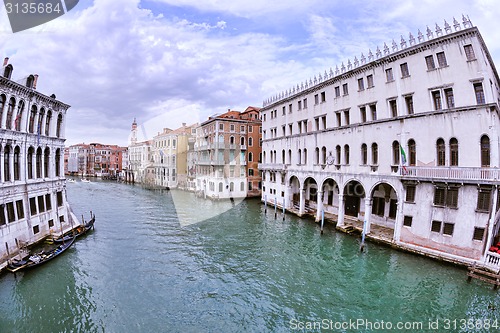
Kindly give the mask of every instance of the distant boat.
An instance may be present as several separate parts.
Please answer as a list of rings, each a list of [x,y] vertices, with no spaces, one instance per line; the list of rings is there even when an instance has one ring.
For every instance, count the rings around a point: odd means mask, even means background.
[[[82,181],[80,182],[90,183],[90,180],[89,180],[85,178],[84,178],[80,180]]]
[[[18,260],[14,260],[8,264],[7,269],[12,272],[16,272],[22,270],[29,269],[43,264],[53,259],[61,254],[69,248],[75,241],[76,237],[72,237],[69,241],[58,246],[48,251],[44,251],[30,255],[27,259]]]
[[[73,179],[67,179],[67,182],[70,183],[75,183],[75,180]]]
[[[59,243],[66,242],[70,240],[74,237],[76,238],[85,234],[94,227],[95,219],[95,214],[89,221],[82,225],[81,225],[73,230],[76,232],[71,231],[63,237],[59,237],[52,240],[56,243]]]

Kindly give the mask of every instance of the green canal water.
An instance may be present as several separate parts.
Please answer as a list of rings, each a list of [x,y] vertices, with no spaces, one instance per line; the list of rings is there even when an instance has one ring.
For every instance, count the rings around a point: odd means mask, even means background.
[[[276,332],[500,332],[500,296],[490,286],[477,281],[467,283],[465,270],[369,243],[364,253],[359,253],[359,238],[339,233],[329,226],[321,236],[319,227],[312,221],[286,215],[284,221],[280,212],[276,221],[272,208],[264,215],[264,206],[257,200],[245,201],[217,217],[195,224],[180,226],[171,192],[155,192],[136,186],[106,182],[81,183],[67,184],[69,201],[78,216],[84,214],[87,218],[91,209],[96,215],[95,231],[79,240],[62,256],[34,270],[15,274],[5,273],[0,276],[0,332]],[[194,215],[206,211],[212,203],[195,199],[191,194],[182,192]]]

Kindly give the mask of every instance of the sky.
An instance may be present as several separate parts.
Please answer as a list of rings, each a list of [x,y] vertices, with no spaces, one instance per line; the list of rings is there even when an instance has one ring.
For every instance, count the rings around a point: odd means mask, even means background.
[[[151,139],[164,128],[176,129],[184,123],[190,124],[206,120],[210,115],[223,113],[229,109],[243,111],[249,106],[261,107],[264,100],[333,68],[382,47],[400,41],[401,34],[407,39],[410,32],[416,36],[419,29],[425,34],[427,26],[434,30],[436,23],[443,29],[445,19],[451,25],[454,17],[460,22],[464,14],[479,28],[496,65],[500,67],[500,31],[496,24],[500,11],[497,0],[381,0],[377,1],[341,0],[248,0],[80,0],[76,7],[64,15],[45,24],[13,34],[4,7],[0,8],[0,56],[9,57],[14,68],[13,79],[18,80],[31,74],[38,74],[37,91],[47,95],[55,94],[58,100],[70,105],[66,119],[66,145],[95,142],[128,146],[132,121],[136,119],[140,129],[139,140]]]

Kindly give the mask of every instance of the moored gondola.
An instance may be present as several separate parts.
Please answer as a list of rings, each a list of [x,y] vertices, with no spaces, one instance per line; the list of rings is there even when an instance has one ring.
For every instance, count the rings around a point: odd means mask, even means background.
[[[63,236],[53,239],[53,242],[58,243],[60,243],[68,241],[74,237],[78,237],[83,235],[85,234],[94,227],[95,219],[95,215],[93,215],[91,219],[87,222],[84,224],[79,226],[71,231],[67,234]]]
[[[67,250],[75,241],[76,237],[74,237],[67,242],[65,242],[50,250],[32,254],[25,259],[21,260],[13,260],[8,264],[7,269],[12,272],[16,272],[22,270],[30,269],[43,264],[53,259],[61,254]]]

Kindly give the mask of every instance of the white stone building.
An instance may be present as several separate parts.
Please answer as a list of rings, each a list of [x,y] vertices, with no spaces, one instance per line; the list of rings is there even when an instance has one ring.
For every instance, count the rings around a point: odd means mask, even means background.
[[[0,247],[0,268],[9,255],[16,254],[22,246],[37,242],[53,232],[69,228],[71,223],[79,223],[70,212],[66,199],[64,164],[65,119],[69,105],[57,100],[55,95],[47,96],[36,90],[37,75],[31,75],[16,82],[11,79],[13,67],[5,58],[0,77]]]
[[[391,242],[402,248],[461,263],[478,262],[500,268],[500,255],[487,250],[499,241],[498,184],[500,178],[499,131],[499,77],[487,48],[478,30],[463,16],[463,22],[427,30],[425,36],[420,33],[392,44],[344,65],[265,101],[261,113],[263,128],[263,162],[258,166],[263,173],[263,199],[272,204],[276,201],[300,215],[311,213],[319,220],[322,211],[337,221],[338,227],[363,225],[368,235],[376,229],[387,231]]]

